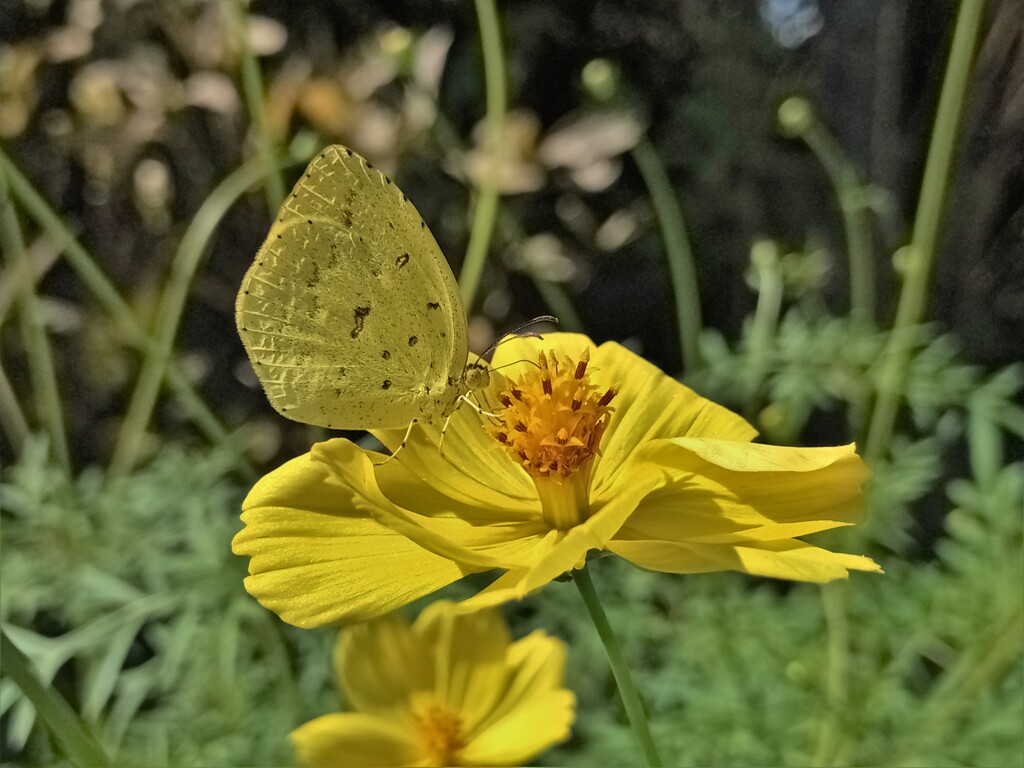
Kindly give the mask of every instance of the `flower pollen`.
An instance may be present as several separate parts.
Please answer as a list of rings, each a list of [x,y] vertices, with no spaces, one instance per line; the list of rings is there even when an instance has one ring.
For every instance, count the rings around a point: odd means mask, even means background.
[[[537,368],[521,376],[516,383],[509,382],[498,398],[503,408],[498,410],[497,421],[487,427],[490,434],[508,450],[510,456],[531,475],[540,493],[545,518],[554,528],[565,530],[586,519],[590,469],[594,456],[600,455],[600,444],[613,409],[609,405],[615,394],[614,387],[602,392],[588,378],[590,351],[586,349],[577,361],[566,355],[560,360],[552,353],[540,352]]]
[[[499,414],[498,423],[488,426],[489,433],[507,448],[515,460],[534,477],[568,478],[584,468],[592,458],[600,453],[599,446],[608,422],[614,388],[602,393],[590,382],[587,371],[590,356],[588,348],[577,362],[566,356],[561,363],[554,355],[541,352],[538,359],[539,367],[512,383],[498,396],[504,408]]]
[[[436,766],[448,766],[458,764],[459,753],[466,747],[467,742],[463,734],[462,721],[458,715],[438,704],[434,703],[419,709],[415,716],[417,734],[426,758],[429,762],[424,764]]]

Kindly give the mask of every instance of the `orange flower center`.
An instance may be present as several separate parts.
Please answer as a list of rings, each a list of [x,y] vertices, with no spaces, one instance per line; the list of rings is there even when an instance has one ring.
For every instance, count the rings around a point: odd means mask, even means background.
[[[612,411],[609,405],[615,394],[614,387],[602,392],[590,381],[587,370],[591,354],[587,348],[577,361],[566,355],[560,360],[552,353],[540,352],[537,368],[521,376],[516,383],[509,382],[498,398],[503,407],[497,414],[497,421],[487,427],[490,434],[508,450],[510,456],[530,474],[538,489],[544,518],[554,529],[567,530],[587,519],[591,467],[595,456],[600,454],[600,443]]]
[[[415,715],[417,734],[429,765],[440,766],[451,766],[457,764],[460,751],[467,745],[462,732],[462,722],[460,717],[446,708],[435,703],[418,710]]]

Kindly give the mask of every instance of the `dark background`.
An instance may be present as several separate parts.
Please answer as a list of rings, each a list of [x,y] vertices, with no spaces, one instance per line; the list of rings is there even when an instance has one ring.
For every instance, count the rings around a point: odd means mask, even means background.
[[[734,339],[757,298],[744,281],[751,241],[766,236],[794,248],[813,237],[834,257],[824,293],[831,312],[847,311],[841,220],[828,179],[806,147],[775,132],[775,108],[789,94],[804,94],[886,205],[874,225],[879,323],[890,324],[896,291],[889,255],[907,241],[957,4],[938,0],[837,2],[649,2],[502,2],[510,106],[532,110],[547,130],[585,103],[578,73],[594,57],[607,57],[620,65],[626,89],[682,198],[697,258],[704,322]],[[9,110],[24,102],[23,120],[5,123],[3,146],[23,171],[50,200],[143,317],[151,312],[181,232],[213,186],[253,151],[244,105],[226,114],[167,98],[152,126],[137,118],[153,105],[127,89],[120,94],[122,118],[99,124],[84,118],[73,97],[73,83],[84,67],[100,62],[129,71],[140,60],[162,69],[165,87],[205,70],[237,80],[237,61],[223,40],[203,30],[215,23],[216,4],[180,2],[0,2],[0,37],[8,59],[0,76]],[[930,315],[957,338],[966,359],[992,370],[1024,357],[1024,9],[1018,0],[990,1],[934,274]],[[471,2],[284,2],[254,2],[250,13],[276,19],[288,32],[283,48],[260,60],[269,84],[288,63],[303,59],[313,74],[327,75],[350,47],[387,21],[420,31],[445,23],[455,32],[440,89],[440,111],[466,144],[483,111],[483,78]],[[222,222],[192,291],[179,336],[178,351],[195,362],[203,394],[232,427],[271,413],[258,388],[243,385],[244,353],[234,329],[233,304],[238,284],[266,232],[269,216],[261,193],[245,197]],[[59,371],[78,463],[103,460],[138,366],[69,269],[57,260],[40,286],[55,310]],[[681,358],[658,231],[654,225],[612,257],[573,243],[589,279],[567,287],[589,333],[596,340],[632,338],[644,355],[670,372],[680,372]],[[463,227],[440,225],[447,210],[467,197],[426,144],[403,161],[398,179],[436,234],[457,273],[467,238]],[[475,312],[497,288],[511,295],[510,311],[489,318],[499,329],[548,310],[528,279],[491,259]],[[134,199],[132,176],[145,158],[159,158],[171,171],[165,225],[147,226]],[[553,212],[559,185],[555,182],[538,191],[505,199],[526,234],[552,231],[572,241]],[[586,202],[603,217],[647,194],[638,172],[627,156],[621,178]],[[28,383],[13,327],[2,329],[7,369],[17,391]],[[188,433],[172,402],[160,409],[158,431],[178,437]],[[76,27],[88,29],[87,42],[57,44]],[[12,70],[12,51],[30,62],[28,78]],[[106,164],[97,175],[95,147],[106,147]],[[286,128],[292,133],[303,121],[296,113]],[[27,226],[30,246],[39,233]]]

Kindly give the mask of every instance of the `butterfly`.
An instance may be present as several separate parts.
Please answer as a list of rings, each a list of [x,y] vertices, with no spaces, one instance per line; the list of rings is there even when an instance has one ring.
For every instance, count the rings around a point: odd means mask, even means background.
[[[468,392],[484,388],[490,379],[486,363],[469,360],[466,317],[455,278],[441,250],[415,207],[390,179],[353,150],[333,144],[313,159],[285,202],[243,280],[236,302],[236,322],[244,347],[271,404],[283,417],[332,429],[383,429],[410,426],[417,420],[432,423],[449,416]]]

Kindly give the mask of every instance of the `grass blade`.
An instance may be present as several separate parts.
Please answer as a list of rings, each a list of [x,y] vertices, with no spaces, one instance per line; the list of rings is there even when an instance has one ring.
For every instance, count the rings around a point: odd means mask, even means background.
[[[4,631],[0,628],[0,661],[4,674],[18,686],[27,699],[31,701],[38,715],[69,758],[79,766],[109,766],[111,761],[84,722],[57,691],[42,684],[32,669],[28,660],[10,640]]]

